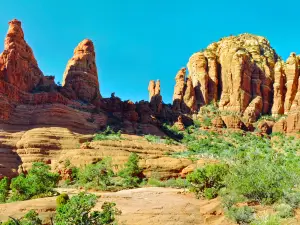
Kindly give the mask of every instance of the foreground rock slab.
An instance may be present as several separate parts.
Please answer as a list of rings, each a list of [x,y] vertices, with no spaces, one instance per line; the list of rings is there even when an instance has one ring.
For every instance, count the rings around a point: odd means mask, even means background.
[[[226,220],[221,210],[220,201],[217,199],[209,201],[196,199],[192,194],[185,193],[184,190],[168,188],[149,187],[147,188],[142,188],[129,190],[125,190],[113,193],[105,193],[95,192],[94,194],[101,196],[98,200],[98,202],[95,207],[95,210],[101,210],[101,206],[105,201],[114,202],[116,203],[118,208],[122,211],[122,215],[118,217],[118,223],[121,225],[194,225],[201,224],[216,225],[220,224],[227,225],[234,224]],[[0,220],[6,220],[11,214],[15,217],[21,216],[29,210],[34,209],[42,215],[44,221],[48,221],[50,217],[54,214],[55,206],[55,197],[47,198],[4,204],[0,204]],[[59,189],[58,191],[67,193],[71,195],[79,193],[79,190],[73,189]]]

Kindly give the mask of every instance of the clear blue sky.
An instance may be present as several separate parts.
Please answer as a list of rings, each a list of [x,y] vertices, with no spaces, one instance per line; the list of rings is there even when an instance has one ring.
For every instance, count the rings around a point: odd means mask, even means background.
[[[7,22],[14,18],[21,20],[25,34],[25,38],[33,50],[41,69],[45,75],[55,75],[57,81],[61,81],[64,70],[67,62],[72,55],[75,47],[83,38],[93,39],[96,49],[101,94],[106,98],[113,92],[124,100],[130,99],[134,101],[148,98],[148,83],[150,79],[160,79],[163,99],[167,103],[171,102],[176,72],[186,64],[191,54],[205,47],[210,43],[230,34],[238,34],[246,32],[267,37],[279,55],[286,59],[291,51],[300,54],[299,2],[295,0],[285,1],[270,1],[254,0],[250,1],[232,0],[223,1],[177,0],[77,0],[71,1],[63,0],[1,0],[0,27],[0,37],[3,41],[8,27]],[[0,44],[0,52],[4,49]]]

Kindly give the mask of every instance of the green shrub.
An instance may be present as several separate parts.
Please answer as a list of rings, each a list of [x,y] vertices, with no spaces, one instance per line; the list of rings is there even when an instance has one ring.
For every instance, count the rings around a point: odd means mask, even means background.
[[[174,179],[174,178],[166,180],[161,181],[161,180],[154,178],[149,178],[147,182],[147,185],[158,187],[164,187],[181,188],[185,188],[189,187],[189,182],[185,179],[180,178]]]
[[[223,187],[224,187],[223,180],[229,169],[227,165],[223,164],[210,164],[212,165],[207,165],[203,168],[199,168],[193,172],[188,175],[187,178],[188,182],[191,184],[190,189],[193,192],[195,192],[197,197],[206,197],[210,199],[215,197],[218,195],[218,191]]]
[[[107,190],[107,187],[112,183],[111,179],[114,174],[112,168],[111,162],[111,158],[106,158],[95,164],[86,165],[83,169],[79,170],[78,177],[78,184],[87,188],[96,188],[102,190]]]
[[[69,198],[68,194],[64,193],[60,194],[56,199],[56,201],[57,207],[61,207],[59,206],[66,204],[68,202]]]
[[[299,207],[300,203],[300,192],[292,191],[287,191],[289,192],[285,192],[283,198],[282,197],[283,202],[289,205],[294,209]]]
[[[125,187],[138,187],[142,180],[141,178],[142,174],[142,170],[140,169],[138,165],[139,159],[138,155],[135,153],[131,153],[128,160],[125,164],[125,167],[120,171],[119,172],[119,176],[123,178],[123,183]]]
[[[145,139],[149,142],[154,143],[164,143],[164,142],[159,136],[153,135],[145,135]]]
[[[247,224],[253,221],[254,219],[254,209],[251,208],[247,206],[242,206],[244,207],[231,207],[226,213],[227,216],[234,221],[239,224]]]
[[[103,132],[95,134],[94,139],[93,137],[93,141],[111,140],[120,140],[121,138],[121,131],[116,132],[108,126],[107,126],[106,130],[103,131]]]
[[[205,190],[204,188],[203,194],[206,199],[212,199],[218,196],[218,192],[219,190],[215,188],[206,188]]]
[[[21,224],[24,225],[42,225],[42,221],[41,220],[38,216],[38,213],[33,210],[30,210],[23,218],[22,220],[21,218]]]
[[[270,215],[256,219],[252,222],[251,221],[250,225],[278,225],[282,224],[280,222],[280,218],[278,216],[274,215]]]
[[[11,219],[1,224],[4,225],[42,225],[42,221],[41,220],[38,216],[38,213],[33,210],[31,210],[26,214],[19,220],[15,219]]]
[[[0,184],[0,203],[5,203],[9,193],[9,179],[6,177],[5,177],[1,179]]]
[[[225,182],[226,186],[230,191],[246,197],[248,200],[258,201],[262,203],[271,204],[281,199],[286,191],[290,189],[295,185],[294,181],[286,167],[282,165],[278,156],[277,161],[273,159],[267,158],[259,158],[247,161],[247,162],[238,163],[234,166],[232,168],[227,177],[226,175]]]
[[[77,195],[72,197],[67,203],[57,208],[55,218],[55,225],[63,225],[86,224],[94,224],[101,225],[112,224],[115,220],[115,215],[121,214],[120,211],[115,208],[115,203],[111,203],[105,202],[102,206],[102,212],[98,211],[93,211],[92,213],[92,208],[96,205],[97,199],[96,195],[91,194],[87,194],[82,192]]]
[[[75,182],[78,178],[79,170],[80,169],[74,166],[72,166],[71,169],[72,173],[71,171],[71,176],[72,180],[75,180]]]
[[[293,209],[290,205],[283,203],[281,204],[280,204],[276,206],[275,207],[276,212],[277,210],[277,215],[282,218],[286,218],[295,216],[294,215],[294,211]]]
[[[245,202],[247,200],[246,198],[242,196],[237,194],[238,193],[232,192],[231,193],[225,188],[224,188],[219,191],[219,195],[221,196],[222,205],[225,209],[226,210],[230,209],[233,206],[237,203],[240,202]]]
[[[50,166],[40,162],[35,162],[37,163],[33,163],[32,167],[29,171],[27,175],[22,174],[17,177],[12,179],[10,187],[12,191],[11,201],[20,200],[26,200],[32,198],[36,196],[41,196],[44,194],[48,196],[54,193],[53,189],[57,184],[59,180],[59,174],[50,172]]]

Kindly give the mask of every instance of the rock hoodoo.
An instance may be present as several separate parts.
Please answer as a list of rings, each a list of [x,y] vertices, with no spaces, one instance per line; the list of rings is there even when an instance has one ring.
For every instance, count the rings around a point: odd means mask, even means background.
[[[80,100],[87,103],[96,103],[100,101],[101,95],[100,96],[98,77],[96,64],[95,59],[95,54],[93,42],[91,40],[85,39],[75,48],[73,57],[69,61],[66,67],[63,78],[63,82],[62,84],[65,90],[64,94],[70,98],[76,100]]]
[[[24,34],[21,26],[21,22],[15,19],[9,22],[9,28],[5,40],[4,50],[0,56],[0,79],[5,81],[10,84],[16,86],[19,90],[29,92],[33,90],[39,83],[43,75],[41,71],[38,66],[37,62],[35,58],[32,50],[26,42],[24,38]]]
[[[181,109],[181,105],[183,101],[184,94],[185,88],[185,84],[186,68],[181,68],[178,72],[175,78],[175,84],[173,98],[173,110],[176,111],[180,111]]]
[[[153,80],[151,80],[148,87],[149,95],[150,106],[154,113],[160,113],[162,109],[162,97],[160,93],[160,80],[157,80],[156,82]]]

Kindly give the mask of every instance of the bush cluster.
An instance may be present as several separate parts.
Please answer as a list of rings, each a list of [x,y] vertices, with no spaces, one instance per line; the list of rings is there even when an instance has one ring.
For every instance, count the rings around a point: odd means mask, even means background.
[[[207,165],[203,168],[199,168],[187,176],[187,180],[190,184],[190,191],[195,192],[197,197],[205,197],[209,199],[215,198],[218,194],[219,190],[223,187],[224,187],[224,179],[226,175],[228,172],[228,166],[225,164],[210,164],[212,165]]]
[[[93,141],[111,140],[120,140],[121,138],[121,131],[116,132],[108,126],[107,127],[107,128],[102,132],[95,134],[94,139],[93,137]]]
[[[25,200],[33,198],[36,198],[48,196],[52,196],[54,193],[53,189],[57,184],[59,180],[59,174],[50,171],[50,166],[40,162],[35,162],[32,166],[27,175],[22,174],[17,177],[12,179],[10,186],[12,192],[11,201]]]
[[[116,208],[116,204],[112,202],[104,202],[102,206],[102,211],[92,211],[92,208],[96,205],[97,199],[96,195],[91,194],[87,194],[82,192],[77,195],[69,199],[68,195],[63,194],[57,197],[57,206],[56,211],[53,222],[53,225],[72,225],[76,224],[95,225],[106,225],[115,224],[115,216],[121,214],[121,211]],[[42,222],[37,212],[30,210],[25,216],[20,219],[16,219],[12,218],[5,222],[1,223],[3,225],[42,225]]]
[[[121,212],[115,207],[115,203],[105,202],[102,206],[102,211],[92,211],[92,208],[96,205],[97,199],[96,195],[91,194],[87,194],[82,192],[77,195],[69,199],[66,203],[61,205],[57,207],[56,211],[55,220],[54,218],[55,225],[75,225],[73,224],[101,225],[112,224],[115,220],[115,216],[120,214]]]

